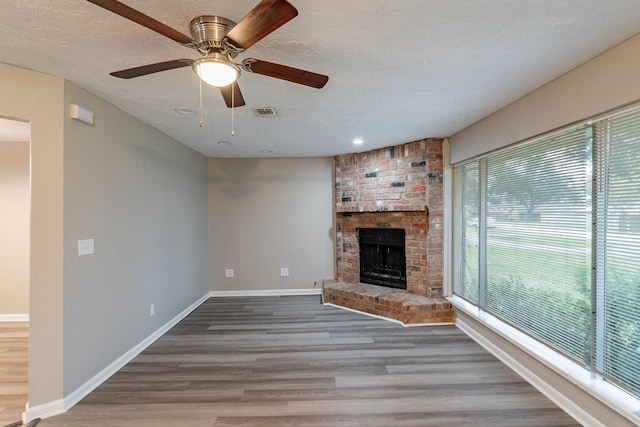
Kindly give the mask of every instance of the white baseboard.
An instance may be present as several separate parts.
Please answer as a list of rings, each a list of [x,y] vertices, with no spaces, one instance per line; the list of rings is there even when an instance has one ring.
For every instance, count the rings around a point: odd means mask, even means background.
[[[27,404],[26,409],[22,416],[25,423],[37,418],[45,418],[60,414],[72,407],[133,359],[164,334],[209,298],[214,297],[249,296],[277,296],[300,295],[321,295],[321,288],[315,289],[298,289],[264,290],[226,291],[214,291],[206,294],[149,336],[117,359],[77,389],[62,399],[31,407]]]
[[[323,289],[319,288],[314,288],[312,289],[287,289],[265,290],[248,290],[226,291],[211,291],[209,294],[210,297],[235,297],[242,296],[240,297],[253,296],[282,296],[305,295],[321,295]]]
[[[28,322],[29,320],[29,314],[0,314],[0,323],[3,322]]]
[[[64,400],[60,399],[32,407],[27,403],[25,407],[25,411],[22,415],[22,420],[23,424],[26,424],[32,420],[39,418],[46,418],[54,416],[66,412],[63,401]]]
[[[583,425],[597,427],[607,427],[584,411],[571,400],[565,396],[555,388],[551,386],[533,371],[529,369],[507,353],[499,346],[483,335],[479,333],[463,318],[458,318],[456,326],[464,332],[488,351],[498,358],[502,362],[528,382],[566,412]]]
[[[574,362],[520,332],[508,327],[503,327],[500,321],[485,313],[475,312],[457,297],[450,298],[458,310],[459,314],[456,321],[456,326],[528,382],[582,425],[593,427],[609,427],[623,425],[636,425],[640,419],[640,407],[637,399],[601,379],[591,377],[587,371]],[[627,424],[623,419],[629,420],[632,424]]]
[[[199,299],[168,322],[134,347],[128,351],[76,390],[64,398],[65,409],[68,409],[73,406],[92,391],[123,367],[137,356],[149,346],[187,316],[207,299],[209,295],[205,295]]]
[[[114,374],[137,356],[149,346],[173,327],[209,298],[209,294],[206,294],[146,338],[117,359],[77,389],[65,397],[61,400],[46,403],[32,408],[27,404],[27,408],[22,417],[24,423],[37,418],[44,418],[59,414],[67,410],[72,407]]]

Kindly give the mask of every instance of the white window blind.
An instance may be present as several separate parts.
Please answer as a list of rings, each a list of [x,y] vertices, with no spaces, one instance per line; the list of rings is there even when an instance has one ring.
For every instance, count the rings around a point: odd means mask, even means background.
[[[591,316],[591,217],[590,204],[591,182],[591,127],[583,127],[559,135],[501,151],[456,169],[456,211],[460,217],[454,237],[457,270],[454,285],[455,293],[564,353],[587,364],[590,360]]]
[[[480,193],[478,161],[456,168],[454,177],[456,189],[456,206],[461,207],[455,210],[454,245],[457,271],[454,275],[456,294],[474,303],[478,304],[479,254]]]
[[[591,301],[590,284],[590,213],[587,208],[590,129],[585,127],[487,156],[487,243],[486,252],[487,274],[487,310],[578,360],[589,362],[590,314]]]
[[[596,350],[593,355],[595,369],[607,378],[640,395],[640,112],[636,111],[604,120],[595,125],[594,140],[594,175],[596,179],[594,186],[596,229],[595,261],[596,265],[595,285],[596,325],[594,336]]]
[[[587,368],[632,393],[640,396],[640,109],[597,121],[590,127],[583,127],[492,154],[457,168],[455,172],[454,292],[583,364]]]

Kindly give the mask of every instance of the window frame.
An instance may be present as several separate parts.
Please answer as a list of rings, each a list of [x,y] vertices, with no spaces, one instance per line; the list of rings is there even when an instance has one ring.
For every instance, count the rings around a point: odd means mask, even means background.
[[[485,264],[485,274],[480,273],[478,303],[466,299],[457,293],[456,288],[461,267],[459,262],[461,255],[460,234],[458,228],[461,227],[460,218],[464,221],[464,214],[460,215],[461,206],[460,189],[455,181],[458,177],[458,167],[477,162],[479,170],[483,170],[482,164],[486,165],[486,160],[493,152],[452,167],[454,182],[451,187],[453,204],[454,229],[452,233],[453,279],[452,294],[450,299],[456,307],[510,340],[517,340],[525,350],[531,352],[555,370],[573,379],[587,389],[591,390],[605,401],[626,411],[638,411],[640,392],[629,390],[605,378],[597,367],[602,355],[598,353],[601,341],[602,317],[597,315],[602,302],[598,297],[598,276],[603,268],[602,261],[597,259],[597,237],[601,230],[597,226],[595,193],[597,183],[594,176],[591,189],[594,195],[591,202],[593,215],[592,223],[591,254],[591,300],[592,304],[591,317],[591,358],[585,369],[570,358],[564,356],[553,349],[510,325],[484,310],[486,302],[486,263],[480,262],[479,271],[483,269],[482,265]],[[486,191],[486,171],[484,181],[480,179],[481,212],[486,212],[486,199],[482,193]],[[578,126],[574,126],[560,131],[527,141],[521,144],[535,143],[548,137],[570,131]],[[480,225],[485,234],[484,240],[481,232],[478,241],[486,248],[486,215],[480,215]],[[596,150],[592,149],[593,168],[596,168]],[[615,116],[623,113],[617,112],[608,116]],[[607,117],[602,117],[598,121],[604,121]],[[485,285],[483,290],[481,283]]]

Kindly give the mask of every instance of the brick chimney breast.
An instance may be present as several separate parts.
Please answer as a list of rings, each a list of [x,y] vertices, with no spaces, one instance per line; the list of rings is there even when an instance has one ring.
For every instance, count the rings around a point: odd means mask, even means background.
[[[405,230],[407,290],[402,292],[431,299],[440,314],[454,312],[442,297],[443,257],[443,176],[442,139],[425,139],[397,146],[361,153],[337,156],[335,160],[335,179],[337,276],[330,289],[335,289],[335,284],[359,285],[359,239],[358,230],[362,228],[400,228]],[[454,316],[444,320],[442,316],[424,316],[425,320],[436,318],[440,321],[452,321]]]

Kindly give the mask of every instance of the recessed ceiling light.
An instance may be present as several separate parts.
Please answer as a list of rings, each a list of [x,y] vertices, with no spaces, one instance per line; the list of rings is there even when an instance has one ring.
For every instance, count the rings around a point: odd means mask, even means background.
[[[361,139],[359,138],[352,140],[353,144],[360,145],[358,144],[363,144],[364,141]]]
[[[221,140],[216,142],[219,144],[222,145],[232,145],[232,142],[231,141]]]
[[[197,113],[198,112],[194,110],[189,108],[175,107],[174,110],[176,113],[184,115],[192,115]]]

